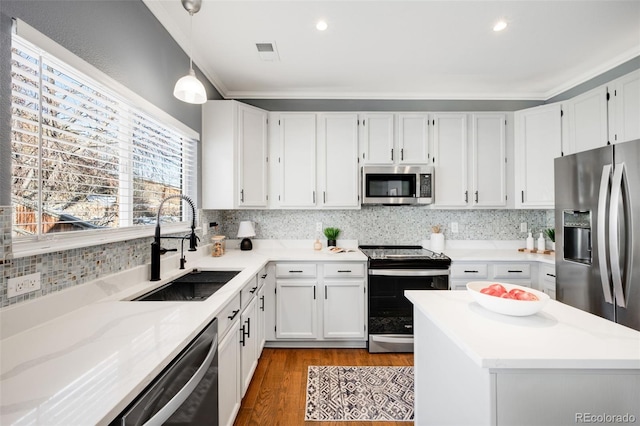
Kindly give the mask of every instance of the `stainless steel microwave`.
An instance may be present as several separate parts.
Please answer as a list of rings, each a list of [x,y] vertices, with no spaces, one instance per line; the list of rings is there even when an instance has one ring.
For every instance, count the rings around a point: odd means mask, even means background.
[[[434,167],[426,166],[363,166],[361,170],[362,194],[362,204],[406,205],[417,204],[431,204],[434,199]]]

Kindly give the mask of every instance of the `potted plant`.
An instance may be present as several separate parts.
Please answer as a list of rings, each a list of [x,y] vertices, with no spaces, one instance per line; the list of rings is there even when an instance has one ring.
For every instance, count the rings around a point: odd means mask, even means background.
[[[336,246],[336,241],[340,233],[340,229],[332,227],[328,227],[323,230],[324,234],[327,239],[327,246]]]
[[[550,241],[551,239],[552,245],[551,243],[552,250],[555,250],[555,229],[553,228],[543,229],[543,233]]]

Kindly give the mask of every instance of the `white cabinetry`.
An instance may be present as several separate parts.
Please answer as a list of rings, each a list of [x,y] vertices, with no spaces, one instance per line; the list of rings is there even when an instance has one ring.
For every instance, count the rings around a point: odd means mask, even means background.
[[[568,142],[565,146],[566,150],[563,154],[569,154],[584,151],[595,148],[606,146],[608,141],[607,119],[607,86],[602,86],[573,98],[563,103],[562,109],[564,113],[564,121],[569,129],[565,133],[568,137]]]
[[[359,208],[359,193],[358,132],[358,116],[354,113],[320,113],[318,117],[318,155],[317,160],[319,175],[319,184],[318,191],[319,197],[318,204],[325,208]]]
[[[241,365],[241,383],[242,397],[245,394],[257,365],[257,361],[258,337],[257,335],[258,321],[257,300],[254,296],[241,313],[240,324],[240,343]]]
[[[517,208],[554,208],[554,158],[562,156],[562,148],[561,105],[557,103],[518,111],[515,114],[515,185],[516,191],[515,204]]]
[[[276,339],[314,339],[318,337],[317,326],[317,290],[318,285],[315,264],[290,264],[276,264]]]
[[[461,113],[439,113],[433,115],[433,129],[435,176],[435,202],[436,206],[459,207],[466,207],[468,202],[467,171],[467,151],[467,114]]]
[[[232,425],[241,405],[242,394],[241,379],[240,325],[240,312],[241,308],[240,297],[239,293],[235,298],[224,307],[217,317],[218,319],[218,334],[220,341],[218,352],[219,376],[218,374],[219,388],[226,390],[223,392],[219,392],[219,424],[224,426]]]
[[[541,264],[539,268],[539,289],[550,296],[551,299],[556,299],[556,283],[555,264]]]
[[[471,185],[473,194],[471,204],[475,207],[506,207],[506,115],[498,113],[477,113],[471,115],[472,174]]]
[[[640,138],[640,69],[613,81],[608,85],[610,98],[609,113],[609,128],[610,136],[609,140],[613,143],[618,143]]]
[[[365,262],[327,262],[325,263],[277,263],[275,268],[276,272],[276,297],[275,340],[282,342],[306,341],[308,346],[316,346],[312,342],[341,342],[347,345],[353,342],[364,342],[366,338],[365,322],[366,318]]]
[[[278,193],[278,206],[286,208],[307,208],[316,206],[316,115],[312,113],[281,113],[278,118],[280,154],[278,160],[280,183],[280,189]]]
[[[368,164],[393,164],[396,158],[394,151],[394,115],[391,113],[369,113],[361,115],[362,129],[362,155],[363,163]]]
[[[473,262],[457,261],[452,263],[450,274],[450,286],[451,290],[466,290],[466,284],[470,281],[479,281],[492,280],[505,282],[534,288],[537,281],[537,263],[533,262]]]
[[[358,339],[365,339],[365,322],[364,303],[365,299],[364,264],[334,263],[336,264],[324,264],[324,276],[323,285],[324,289],[323,312],[323,335],[325,339],[343,339],[347,338]]]
[[[430,160],[429,141],[429,115],[425,113],[399,113],[397,116],[397,136],[399,155],[397,159],[399,164],[428,164]]]
[[[263,110],[231,100],[208,101],[203,107],[202,169],[203,193],[203,209],[225,209],[267,207],[268,175],[267,112]]]

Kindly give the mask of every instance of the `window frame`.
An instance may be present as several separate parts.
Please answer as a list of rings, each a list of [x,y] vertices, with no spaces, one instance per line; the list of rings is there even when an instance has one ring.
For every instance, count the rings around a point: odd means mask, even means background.
[[[65,64],[75,71],[86,76],[95,82],[102,88],[121,98],[134,107],[142,114],[156,121],[161,122],[179,132],[185,137],[193,141],[193,145],[189,151],[195,156],[191,170],[185,170],[183,177],[182,192],[198,204],[197,197],[199,186],[197,176],[200,135],[195,131],[112,78],[47,37],[19,19],[14,19],[12,35],[16,35],[41,52],[54,57],[54,61]],[[12,238],[12,257],[19,257],[92,246],[154,236],[155,224],[148,225],[135,225],[104,229],[60,232],[58,233],[42,234],[24,240]],[[184,210],[183,221],[175,223],[162,223],[163,235],[190,231],[192,219],[189,208]],[[183,201],[183,208],[187,205]]]

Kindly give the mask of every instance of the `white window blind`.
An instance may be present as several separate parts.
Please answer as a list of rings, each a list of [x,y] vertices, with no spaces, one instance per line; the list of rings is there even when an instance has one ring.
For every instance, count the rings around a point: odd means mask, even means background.
[[[184,194],[195,200],[196,186],[197,141],[179,129],[165,124],[132,102],[14,34],[12,42],[12,175],[13,238],[36,239],[51,233],[121,228],[155,223],[160,201],[169,195]],[[178,198],[164,203],[162,223],[189,221],[191,212]]]

